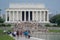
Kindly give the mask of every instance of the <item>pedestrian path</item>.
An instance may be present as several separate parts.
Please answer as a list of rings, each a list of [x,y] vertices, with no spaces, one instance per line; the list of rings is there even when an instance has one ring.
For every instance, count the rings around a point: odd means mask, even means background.
[[[16,40],[43,40],[45,39],[35,38],[37,37],[32,37],[28,38],[19,36],[20,37],[12,37]],[[11,35],[10,35],[11,37],[13,36]]]
[[[19,37],[15,37],[14,36],[15,40],[43,40],[45,39],[41,39],[33,37],[29,38],[21,37],[17,38]]]

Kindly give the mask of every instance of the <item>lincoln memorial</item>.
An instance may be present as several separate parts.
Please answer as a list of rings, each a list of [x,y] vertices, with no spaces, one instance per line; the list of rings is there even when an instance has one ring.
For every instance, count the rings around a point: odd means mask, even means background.
[[[49,11],[45,6],[44,4],[20,4],[16,3],[13,3],[9,4],[9,5],[8,9],[7,7],[5,11],[6,13],[6,21],[4,22],[9,23],[15,23],[20,22],[18,23],[23,22],[28,22],[26,21],[31,22],[44,23],[49,23]]]

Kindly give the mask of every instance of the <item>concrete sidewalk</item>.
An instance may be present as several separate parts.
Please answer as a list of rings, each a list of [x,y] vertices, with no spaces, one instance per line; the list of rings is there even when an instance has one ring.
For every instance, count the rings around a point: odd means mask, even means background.
[[[13,37],[11,34],[10,36],[12,37],[16,40],[43,40],[45,39],[35,38],[37,37],[32,37],[28,38],[19,36],[20,37]]]
[[[21,37],[17,38],[19,37],[15,37],[14,36],[15,40],[43,40],[45,39],[41,39],[33,37],[29,38]]]

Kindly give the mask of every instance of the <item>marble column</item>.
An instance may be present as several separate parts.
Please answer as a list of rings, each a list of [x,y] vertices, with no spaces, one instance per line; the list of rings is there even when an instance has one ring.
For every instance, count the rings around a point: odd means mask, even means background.
[[[40,23],[42,19],[41,11],[40,12]]]
[[[18,21],[20,22],[21,21],[20,18],[20,11],[18,11]]]
[[[18,20],[18,10],[17,12],[17,22]]]
[[[36,23],[36,11],[34,11],[34,20]]]
[[[6,23],[7,21],[7,10],[6,13],[5,17],[6,15]]]
[[[36,21],[38,21],[38,11],[36,11]]]
[[[45,20],[46,22],[49,21],[49,16],[47,11],[45,11]]]
[[[39,14],[39,23],[40,21],[40,10],[38,16]]]
[[[40,23],[40,11],[38,11],[38,20]]]
[[[34,11],[32,11],[32,19],[34,22]]]
[[[8,15],[9,13],[8,17],[9,15],[9,22],[11,20],[11,16],[10,18],[11,14],[9,11]]]
[[[15,18],[14,14],[14,10],[13,13],[13,23],[14,21],[14,16]]]
[[[45,21],[45,10],[44,12],[44,23]]]
[[[22,11],[20,11],[20,19],[22,22]]]

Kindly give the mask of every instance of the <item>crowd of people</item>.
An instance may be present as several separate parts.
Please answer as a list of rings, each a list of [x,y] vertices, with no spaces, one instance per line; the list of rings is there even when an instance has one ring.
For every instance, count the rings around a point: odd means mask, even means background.
[[[12,32],[12,34],[14,37],[18,36],[16,37],[22,36],[20,37],[25,36],[26,38],[30,38],[31,37],[30,34],[31,33],[30,30],[26,30],[22,31],[23,30],[19,30]]]

